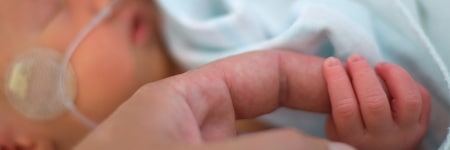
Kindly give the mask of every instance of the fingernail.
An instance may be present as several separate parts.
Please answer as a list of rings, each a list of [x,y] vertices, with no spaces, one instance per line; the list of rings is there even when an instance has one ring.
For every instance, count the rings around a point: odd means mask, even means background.
[[[333,142],[329,143],[329,150],[356,150],[356,149],[346,144],[341,143],[337,142]]]
[[[325,65],[329,67],[331,67],[340,66],[341,64],[340,60],[334,57],[330,57],[325,60]]]
[[[358,62],[364,60],[364,57],[360,55],[356,54],[351,56],[350,55],[349,61],[352,62]]]

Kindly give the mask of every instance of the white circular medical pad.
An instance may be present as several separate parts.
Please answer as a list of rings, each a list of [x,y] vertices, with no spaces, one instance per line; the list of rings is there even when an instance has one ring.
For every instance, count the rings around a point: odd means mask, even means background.
[[[63,72],[62,62],[63,58],[56,50],[46,49],[31,49],[24,52],[14,59],[11,64],[6,76],[6,85],[5,89],[7,98],[13,108],[14,108],[25,116],[33,120],[51,120],[61,116],[67,111],[66,103],[73,103],[76,93],[76,80],[70,65],[68,67],[68,71]]]

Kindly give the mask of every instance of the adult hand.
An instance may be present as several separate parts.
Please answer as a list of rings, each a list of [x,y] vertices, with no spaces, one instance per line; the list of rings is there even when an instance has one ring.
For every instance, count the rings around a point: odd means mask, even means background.
[[[323,59],[291,52],[281,51],[261,51],[228,58],[208,65],[196,70],[146,85],[138,91],[78,145],[77,149],[196,149],[220,150],[231,149],[295,150],[302,149],[353,149],[348,146],[308,136],[292,129],[281,129],[245,135],[236,137],[235,124],[236,119],[253,118],[271,112],[277,108],[283,106],[298,109],[321,112],[328,112],[330,108],[325,82],[322,75],[322,68]]]

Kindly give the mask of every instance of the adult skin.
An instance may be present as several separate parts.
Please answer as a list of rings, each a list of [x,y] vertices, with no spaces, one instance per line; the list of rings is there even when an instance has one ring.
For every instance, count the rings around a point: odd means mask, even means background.
[[[259,149],[271,150],[326,149],[332,148],[339,149],[353,149],[346,145],[308,136],[292,129],[282,129],[263,132],[236,137],[234,120],[252,118],[269,113],[282,106],[298,109],[320,112],[329,112],[330,105],[326,88],[321,69],[324,60],[321,58],[283,51],[264,51],[245,54],[229,58],[213,63],[202,68],[146,85],[139,90],[86,138],[78,145],[76,149],[146,149],[150,148],[167,149]]]
[[[108,119],[79,145],[81,149],[123,149],[127,148],[138,149],[154,148],[167,149],[328,149],[353,149],[348,146],[304,135],[294,130],[278,130],[236,137],[235,120],[253,118],[270,112],[282,106],[303,110],[328,113],[332,110],[327,129],[330,138],[337,141],[344,141],[360,149],[378,149],[407,150],[417,148],[425,135],[429,120],[430,102],[426,89],[421,87],[406,71],[399,66],[387,63],[380,63],[374,69],[361,55],[351,55],[347,62],[349,72],[337,58],[322,59],[317,57],[284,51],[263,51],[240,55],[222,60],[190,72],[143,86]]]

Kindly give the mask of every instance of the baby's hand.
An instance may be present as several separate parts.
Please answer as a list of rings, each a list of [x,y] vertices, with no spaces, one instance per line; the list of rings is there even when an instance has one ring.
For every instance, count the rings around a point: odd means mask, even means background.
[[[365,150],[369,149],[380,150],[404,150],[417,148],[425,134],[428,126],[430,107],[430,103],[429,96],[426,90],[420,85],[403,69],[399,66],[387,63],[382,63],[376,66],[376,73],[362,56],[356,55],[352,55],[347,62],[348,74],[345,68],[339,60],[335,58],[330,58],[325,61],[323,69],[325,78],[326,79],[332,107],[332,115],[327,123],[327,132],[330,139],[347,143],[352,145],[359,149]],[[382,82],[386,84],[388,92],[383,88]],[[381,80],[378,78],[377,72]]]

